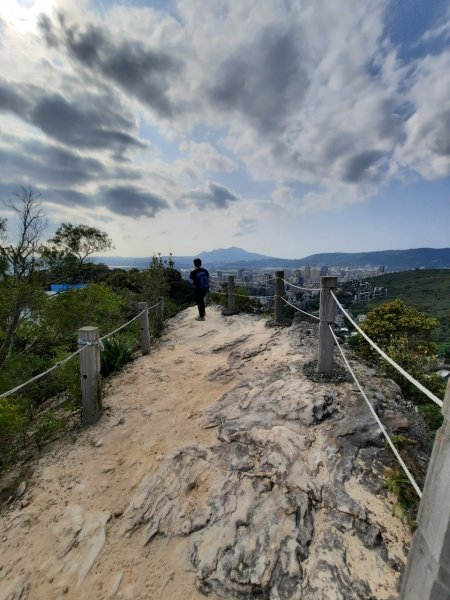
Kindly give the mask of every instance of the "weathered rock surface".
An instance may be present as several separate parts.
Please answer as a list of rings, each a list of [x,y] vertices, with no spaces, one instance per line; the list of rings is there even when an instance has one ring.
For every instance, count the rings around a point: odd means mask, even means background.
[[[209,448],[188,447],[162,462],[156,471],[144,479],[126,512],[125,534],[129,536],[137,529],[145,526],[145,539],[148,544],[157,536],[189,536],[192,541],[190,558],[196,573],[199,590],[226,598],[266,598],[272,600],[291,600],[317,598],[364,599],[386,598],[395,593],[395,581],[399,579],[388,561],[403,564],[404,552],[400,544],[391,543],[389,508],[379,513],[363,500],[371,494],[366,479],[376,479],[376,491],[384,503],[381,460],[385,454],[382,435],[366,407],[349,392],[349,386],[326,386],[306,380],[299,369],[282,360],[276,364],[269,364],[258,378],[248,378],[242,372],[238,384],[218,399],[217,403],[206,411],[206,427],[217,427],[217,443]],[[222,380],[225,375],[268,347],[243,351],[233,349],[227,360],[228,365],[208,375],[208,379]],[[390,409],[388,416],[394,430],[405,425],[406,418]],[[282,333],[297,344],[300,327]],[[222,347],[223,352],[235,346],[231,343]]]

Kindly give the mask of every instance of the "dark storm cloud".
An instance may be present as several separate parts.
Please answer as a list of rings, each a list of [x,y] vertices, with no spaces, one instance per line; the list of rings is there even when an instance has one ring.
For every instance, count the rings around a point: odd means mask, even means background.
[[[116,130],[103,128],[102,123],[105,119],[106,107],[100,106],[95,109],[79,108],[58,94],[39,99],[30,116],[31,122],[49,135],[62,142],[80,148],[107,148],[114,147],[125,148],[131,146],[144,147],[141,142],[129,134]]]
[[[55,45],[57,39],[64,45],[69,56],[79,64],[115,83],[121,87],[123,91],[134,96],[147,105],[155,110],[159,116],[168,118],[173,114],[173,108],[168,93],[170,82],[170,78],[178,73],[180,68],[180,62],[162,51],[148,48],[139,42],[125,42],[115,43],[111,41],[111,34],[105,29],[91,26],[82,31],[75,27],[66,26],[64,17],[60,17],[60,28],[56,28],[48,18],[41,19],[40,28],[48,45]]]
[[[70,101],[60,94],[48,94],[44,89],[34,86],[15,84],[0,80],[0,110],[15,114],[27,122],[39,128],[48,135],[66,145],[78,148],[105,149],[115,151],[120,157],[127,148],[144,147],[145,144],[136,137],[122,129],[134,129],[133,119],[125,117],[126,112],[120,104],[111,96],[88,94],[74,94]]]
[[[63,205],[71,207],[90,208],[94,208],[92,197],[76,190],[60,188],[51,188],[41,191],[41,200],[44,202],[48,202],[60,205]]]
[[[231,203],[239,200],[238,196],[237,196],[226,187],[213,182],[208,182],[206,186],[204,187],[193,190],[187,194],[183,195],[181,199],[177,201],[177,206],[183,207],[189,204],[194,204],[201,208],[207,208],[226,209]]]
[[[259,132],[266,134],[281,128],[285,118],[298,110],[300,101],[308,87],[309,81],[306,73],[302,66],[299,44],[299,32],[292,30],[285,32],[267,29],[254,39],[249,47],[241,47],[222,64],[217,80],[210,89],[208,96],[214,105],[226,111],[237,111],[243,114]]]
[[[117,214],[135,218],[142,217],[155,217],[158,212],[163,209],[169,208],[169,204],[163,198],[144,189],[131,186],[117,186],[103,189],[100,194],[100,201],[102,205],[107,207],[112,212]]]
[[[0,112],[11,112],[22,118],[25,118],[30,106],[29,98],[24,94],[19,93],[13,86],[1,81],[0,82]]]
[[[343,181],[350,183],[358,183],[367,180],[373,179],[373,176],[369,176],[368,169],[378,164],[384,155],[383,152],[376,150],[366,150],[350,156],[346,161],[342,178]]]
[[[64,148],[45,144],[35,141],[29,141],[17,147],[0,148],[0,163],[2,167],[2,178],[9,181],[16,180],[21,183],[25,179],[34,184],[62,185],[79,184],[108,175],[106,169],[98,160],[81,156]]]

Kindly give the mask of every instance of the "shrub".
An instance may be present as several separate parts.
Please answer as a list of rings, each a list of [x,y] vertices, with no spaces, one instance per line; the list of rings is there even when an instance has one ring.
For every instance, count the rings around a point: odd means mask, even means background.
[[[124,365],[132,360],[133,352],[133,347],[129,340],[125,337],[120,335],[114,335],[104,341],[104,347],[101,353],[101,375],[106,376],[120,369]]]
[[[24,432],[27,423],[26,410],[17,402],[11,401],[7,398],[5,399],[0,399],[0,456],[7,452],[11,447],[15,439],[20,433]]]
[[[392,512],[398,510],[403,517],[411,524],[413,524],[413,516],[418,506],[418,501],[415,490],[413,488],[407,476],[402,469],[398,468],[399,469],[388,469],[386,475],[386,483],[388,490],[394,494],[397,501]]]
[[[443,419],[440,407],[435,404],[430,402],[431,403],[427,403],[419,404],[419,412],[423,417],[427,425],[432,432],[435,432],[442,425]]]

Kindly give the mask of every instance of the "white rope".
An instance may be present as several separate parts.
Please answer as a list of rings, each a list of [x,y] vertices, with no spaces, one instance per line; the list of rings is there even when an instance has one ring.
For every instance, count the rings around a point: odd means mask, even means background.
[[[85,349],[86,345],[84,345],[69,356],[62,360],[58,362],[50,368],[44,372],[37,375],[33,377],[24,383],[19,385],[12,389],[4,393],[0,394],[0,399],[5,398],[15,393],[24,387],[31,383],[40,379],[49,373],[61,366],[67,362],[72,358],[80,353]]]
[[[298,286],[289,282],[282,278],[280,278],[284,283],[290,286],[300,290],[307,291],[320,291],[320,288],[309,288]]]
[[[314,315],[304,311],[301,309],[292,304],[283,297],[280,298],[286,303],[296,310],[308,316],[320,321],[320,318]]]
[[[143,311],[140,311],[138,314],[127,322],[122,325],[111,332],[99,338],[99,342],[101,342],[106,339],[128,326],[131,323],[140,317]],[[156,304],[152,306],[147,309],[147,312],[154,308],[155,308],[161,304],[161,301]]]
[[[126,323],[104,336],[93,342],[83,341],[79,341],[78,343],[81,347],[69,356],[57,363],[45,371],[33,377],[27,381],[4,393],[0,394],[0,399],[10,396],[29,384],[38,380],[69,361],[70,359],[79,354],[88,346],[92,346],[98,344],[103,349],[102,341],[113,335],[128,325],[135,320],[140,317],[142,311]],[[147,309],[148,310],[155,308],[161,304],[159,301],[158,303]]]
[[[343,314],[376,351],[400,373],[423,393],[440,407],[443,407],[443,402],[408,373],[374,343],[360,327],[356,323],[342,306],[336,297],[332,290],[329,291]]]
[[[422,496],[421,491],[400,455],[397,449],[393,443],[370,402],[367,397],[348,361],[343,351],[331,326],[329,324],[330,331],[333,337],[343,359],[357,386],[361,394],[365,400],[369,408],[385,438],[412,485],[420,499]]]

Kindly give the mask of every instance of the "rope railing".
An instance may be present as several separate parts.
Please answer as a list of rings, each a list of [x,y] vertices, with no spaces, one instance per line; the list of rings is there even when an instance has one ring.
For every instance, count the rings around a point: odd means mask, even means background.
[[[443,402],[438,398],[424,386],[408,373],[381,349],[370,338],[358,325],[351,317],[339,301],[333,291],[330,291],[331,295],[339,308],[343,314],[371,346],[390,364],[404,377],[418,389],[441,408],[443,406]]]
[[[357,378],[347,359],[330,324],[329,328],[332,335],[345,364],[365,401],[390,447],[417,494],[421,499],[422,493],[420,489],[406,465],[379,418],[374,409]]]
[[[283,278],[280,278],[285,284],[294,288],[304,291],[309,291],[307,292],[316,291],[320,291],[320,288],[309,288],[298,286],[290,282],[289,282]]]
[[[86,347],[94,345],[92,342],[87,342],[83,341],[80,348],[45,371],[31,378],[27,381],[5,392],[0,394],[0,399],[6,398],[16,393],[23,388],[32,383],[37,381],[63,365],[73,358],[81,353]],[[142,310],[137,315],[124,324],[98,339],[94,344],[99,344],[102,348],[102,342],[127,326],[141,316]],[[146,310],[149,311],[157,307],[161,304],[161,300],[157,303]]]
[[[60,367],[71,359],[75,356],[81,353],[86,347],[81,347],[76,351],[69,356],[62,360],[58,362],[54,365],[45,371],[31,378],[27,381],[1,394],[0,395],[0,400],[16,393],[21,389],[30,384],[42,378],[46,375]]]
[[[139,313],[127,322],[122,325],[111,332],[99,338],[100,343],[101,342],[108,338],[112,336],[126,327],[131,323],[139,318],[140,318],[142,310]],[[159,302],[152,306],[147,309],[147,312],[159,306],[160,306],[161,302],[160,300]]]
[[[320,318],[297,307],[291,303],[283,297],[281,297],[282,301],[286,304],[290,306],[299,312],[300,312],[308,316],[320,321]]]

